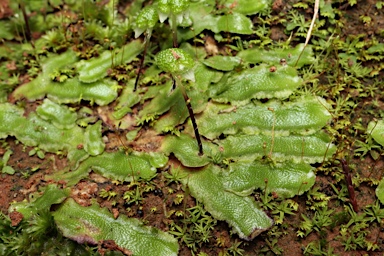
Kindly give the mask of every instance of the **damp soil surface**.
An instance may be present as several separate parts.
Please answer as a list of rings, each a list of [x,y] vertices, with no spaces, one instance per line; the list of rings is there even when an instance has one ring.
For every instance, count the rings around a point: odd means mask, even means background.
[[[196,201],[180,188],[182,186],[174,183],[168,184],[163,175],[167,168],[158,170],[158,175],[153,181],[153,190],[143,194],[142,203],[127,205],[122,196],[127,190],[127,184],[113,182],[95,173],[91,172],[88,177],[72,187],[70,196],[78,203],[84,206],[90,205],[92,199],[96,199],[101,206],[109,209],[116,219],[120,214],[140,219],[147,225],[153,226],[167,232],[169,221],[179,221],[184,217],[177,217],[167,218],[164,213],[172,211],[183,211],[196,205]],[[339,222],[318,232],[314,232],[303,238],[298,237],[297,232],[303,220],[302,215],[313,219],[314,212],[308,209],[308,198],[305,194],[292,198],[299,205],[298,210],[292,215],[287,215],[283,224],[279,224],[277,230],[280,234],[276,245],[270,245],[267,233],[263,233],[251,241],[244,241],[239,247],[244,250],[243,255],[260,255],[263,251],[267,251],[266,255],[273,255],[272,248],[280,248],[274,254],[291,255],[303,255],[304,248],[311,242],[321,240],[332,248],[335,255],[383,255],[384,249],[384,234],[382,226],[374,225],[368,228],[369,235],[365,238],[378,245],[379,249],[374,252],[355,250],[346,252],[345,247],[337,238],[340,234]],[[20,144],[14,137],[7,137],[6,142],[6,147],[0,147],[0,156],[3,156],[7,149],[14,151],[7,164],[15,169],[15,175],[0,174],[0,209],[4,214],[8,214],[16,226],[21,217],[13,213],[8,213],[8,209],[11,203],[29,199],[31,195],[54,181],[45,179],[46,175],[62,169],[66,166],[66,159],[55,154],[46,153],[44,159],[35,156],[30,156],[28,152],[33,149]],[[339,37],[345,37],[350,34],[365,32],[367,37],[379,34],[384,28],[384,11],[377,11],[372,5],[377,1],[358,1],[357,5],[351,6],[345,1],[338,7],[345,12],[348,26],[342,28]],[[105,133],[107,151],[125,150],[129,146],[141,150],[154,150],[161,142],[161,136],[152,136],[150,127],[132,144],[126,146],[125,131],[110,130]],[[382,156],[375,160],[367,154],[364,158],[353,157],[353,145],[347,162],[352,167],[351,176],[359,176],[361,180],[371,178],[382,179],[384,163]],[[219,221],[215,227],[211,241],[203,244],[201,251],[209,255],[218,255],[224,247],[228,247],[242,240],[232,233],[227,223]],[[327,207],[335,214],[345,211],[345,205],[340,204],[332,185],[337,183],[331,173],[318,172],[315,185],[319,191],[331,197]],[[362,182],[355,190],[358,214],[362,212],[365,206],[372,204],[376,201],[375,188],[372,184]],[[287,14],[292,7],[298,1],[275,0],[272,8],[274,13]],[[274,40],[286,40],[288,36],[281,25],[272,26],[270,37]],[[0,17],[6,17],[12,14],[5,1],[0,4]],[[99,196],[102,190],[116,192],[116,196],[111,201]],[[180,242],[180,255],[192,255],[190,249]],[[359,18],[363,15],[373,17],[372,25],[368,26]],[[185,200],[179,206],[174,203],[178,194],[183,194]],[[26,113],[34,110],[34,104],[27,104]],[[361,107],[373,104],[368,100],[359,103]],[[363,119],[371,121],[371,116],[358,116]],[[312,18],[312,10],[307,10],[308,19]],[[384,80],[384,75],[381,71],[377,79]],[[217,245],[218,236],[223,243]],[[58,181],[59,185],[64,187],[67,185]]]

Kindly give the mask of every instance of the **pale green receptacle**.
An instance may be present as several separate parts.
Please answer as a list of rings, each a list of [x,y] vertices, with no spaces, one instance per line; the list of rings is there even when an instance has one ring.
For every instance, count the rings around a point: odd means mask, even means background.
[[[137,17],[135,21],[135,29],[134,27],[135,34],[135,38],[139,37],[145,30],[149,35],[156,24],[159,19],[159,16],[155,7],[151,6],[145,6],[140,12]]]
[[[187,74],[192,68],[194,66],[194,62],[193,58],[190,54],[183,50],[179,48],[172,48],[161,51],[157,54],[155,60],[158,67],[162,70],[166,72],[170,73],[174,76]]]

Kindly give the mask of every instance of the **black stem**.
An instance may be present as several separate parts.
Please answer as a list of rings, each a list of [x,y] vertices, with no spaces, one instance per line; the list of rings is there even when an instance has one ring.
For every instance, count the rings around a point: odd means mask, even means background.
[[[183,97],[186,103],[190,118],[191,118],[192,123],[195,135],[199,149],[199,155],[203,155],[203,149],[201,139],[196,122],[196,121],[191,104],[188,96],[184,90],[182,90]]]
[[[173,42],[173,46],[174,48],[178,48],[177,33],[176,16],[173,14],[171,14],[172,24],[172,28]]]
[[[143,67],[144,62],[150,38],[149,39],[147,34],[145,41],[144,49],[143,52],[143,56],[140,63],[137,76],[136,79],[133,91],[135,92],[137,89],[138,83],[141,75],[141,71]]]
[[[25,5],[23,1],[22,0],[19,4],[19,8],[21,9],[24,21],[25,21],[26,31],[26,36],[27,40],[31,40],[32,37],[30,28],[29,24],[28,15],[26,14]]]

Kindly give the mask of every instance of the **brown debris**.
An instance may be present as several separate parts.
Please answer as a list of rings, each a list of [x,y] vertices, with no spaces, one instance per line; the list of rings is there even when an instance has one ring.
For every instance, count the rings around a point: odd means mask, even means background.
[[[105,254],[107,250],[115,251],[119,251],[128,256],[133,255],[133,253],[129,250],[121,247],[116,244],[114,240],[102,240],[99,244],[98,252],[102,255],[106,255]]]
[[[0,19],[6,18],[12,16],[13,14],[13,12],[9,5],[9,0],[3,0],[1,1],[0,2]]]
[[[98,190],[98,186],[96,183],[87,181],[82,181],[72,188],[71,193],[71,197],[79,204],[83,206],[89,206],[93,203],[91,203],[91,199],[94,198]]]
[[[217,43],[213,37],[208,35],[205,38],[205,50],[207,51],[208,55],[217,55],[219,51],[218,48]]]
[[[11,220],[11,226],[15,227],[19,225],[19,224],[23,219],[23,214],[19,212],[15,211],[12,211],[9,215],[9,216]]]

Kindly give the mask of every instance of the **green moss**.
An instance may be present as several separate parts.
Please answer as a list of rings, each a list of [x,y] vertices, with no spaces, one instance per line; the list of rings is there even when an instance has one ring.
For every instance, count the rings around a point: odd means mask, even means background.
[[[320,3],[320,13],[315,25],[310,43],[305,47],[300,43],[308,32],[309,20],[303,10],[311,8],[309,1],[294,3],[287,12],[275,13],[280,7],[270,0],[186,1],[154,1],[152,6],[141,0],[125,6],[116,6],[117,1],[96,5],[90,0],[73,3],[54,0],[48,5],[31,1],[25,3],[32,33],[54,27],[39,39],[30,41],[24,36],[26,27],[17,3],[11,3],[15,15],[0,22],[0,35],[5,41],[0,51],[4,64],[0,69],[0,97],[2,102],[9,100],[23,106],[23,98],[38,106],[35,111],[28,106],[28,115],[23,109],[9,103],[0,104],[0,138],[15,137],[22,145],[34,147],[28,153],[43,158],[46,151],[68,156],[68,167],[44,177],[56,181],[64,180],[71,188],[92,171],[110,180],[128,183],[132,187],[139,178],[154,186],[162,187],[164,183],[177,182],[170,189],[170,194],[184,186],[185,196],[179,192],[170,201],[179,208],[190,193],[200,203],[186,211],[170,209],[164,198],[167,228],[185,246],[195,254],[203,254],[202,246],[212,243],[213,227],[217,220],[227,221],[241,238],[249,240],[272,226],[272,218],[276,225],[265,237],[264,247],[256,253],[281,253],[277,240],[290,231],[284,221],[285,214],[295,214],[299,204],[286,198],[304,194],[307,205],[297,235],[303,237],[312,232],[320,237],[320,242],[308,244],[304,253],[322,254],[329,247],[325,234],[332,226],[327,204],[338,205],[348,202],[346,185],[342,182],[342,174],[330,157],[337,152],[336,158],[344,157],[352,152],[363,157],[369,154],[377,161],[381,158],[383,141],[382,121],[366,123],[372,118],[382,119],[380,77],[383,46],[377,33],[368,38],[364,35],[342,35],[339,28],[346,27],[345,10],[336,8],[329,3]],[[111,239],[127,250],[140,246],[141,254],[145,254],[145,239],[153,240],[170,237],[153,228],[148,236],[126,236],[124,228],[116,227],[116,234],[107,228],[117,223],[141,230],[140,221],[112,220],[110,215],[95,204],[89,208],[81,207],[70,201],[62,203],[64,196],[56,201],[61,206],[56,216],[64,235],[80,242],[88,241],[100,245],[100,240]],[[379,223],[380,209],[378,202],[374,213],[365,208],[356,216],[351,213],[351,222],[338,222],[334,231],[341,233],[335,240],[343,243],[345,250],[378,250],[378,244],[366,240],[369,220]],[[352,169],[353,184],[367,184],[375,188],[379,201],[384,202],[384,183],[374,171],[365,178],[359,168]],[[184,90],[190,99],[203,141],[204,155],[199,155],[183,96]],[[140,40],[131,41],[132,27],[137,36],[145,30],[146,55],[140,89],[133,91],[139,55],[144,47]],[[317,172],[324,171],[338,196],[327,196],[325,187],[311,189],[315,180],[313,163],[322,163]],[[217,253],[242,254],[244,246],[238,241],[226,244],[227,237],[217,237],[221,243]],[[137,186],[124,195],[126,203],[145,202],[141,188]],[[121,142],[131,153],[109,152],[120,145],[111,133],[126,134],[127,141]],[[13,156],[8,149],[3,158],[3,172],[11,174],[15,171],[8,165]],[[22,246],[31,243],[32,253],[45,243],[36,240],[20,239]],[[158,175],[167,165],[176,162],[181,165],[178,169],[171,167],[169,175]],[[181,48],[169,48],[173,31]],[[212,56],[204,47],[218,47],[218,55]],[[368,13],[359,18],[369,27],[370,18]],[[12,242],[7,240],[7,247],[0,243],[0,252],[6,252]],[[106,191],[99,194],[107,197],[117,195],[115,191]],[[31,210],[38,199],[30,203],[31,208],[20,207],[20,211]],[[170,254],[178,253],[172,238],[171,249]],[[39,204],[46,213],[52,204]],[[7,225],[6,230],[21,235],[21,230],[11,229]],[[59,6],[74,16],[57,12]],[[160,208],[153,207],[150,214],[160,213]],[[25,213],[40,222],[34,212]],[[177,81],[177,89],[173,88],[172,77]],[[371,8],[381,9],[379,2]],[[268,208],[272,217],[263,213]],[[352,9],[356,1],[349,1]],[[26,41],[15,46],[15,41]],[[209,223],[196,221],[203,218]],[[49,187],[47,192],[57,193]],[[45,194],[41,197],[51,202]],[[42,16],[41,9],[48,11]],[[168,23],[157,23],[168,19]],[[151,217],[143,220],[151,222]]]

